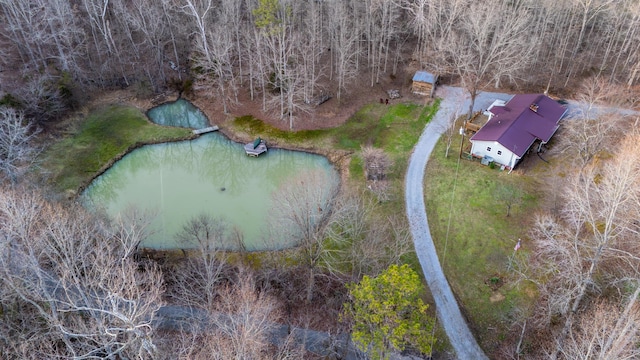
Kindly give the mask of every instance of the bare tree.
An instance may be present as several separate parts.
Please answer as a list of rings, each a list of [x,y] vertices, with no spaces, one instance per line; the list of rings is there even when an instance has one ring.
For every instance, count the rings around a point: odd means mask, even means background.
[[[23,353],[32,358],[56,356],[77,358],[106,357],[128,357],[151,358],[156,351],[151,337],[155,329],[151,319],[161,304],[162,284],[160,272],[151,264],[142,265],[133,260],[128,243],[140,243],[139,235],[147,232],[129,230],[136,225],[128,225],[128,231],[118,231],[79,208],[67,209],[57,204],[46,203],[35,191],[1,189],[0,214],[4,225],[0,232],[2,255],[0,255],[1,287],[10,289],[14,299],[9,305],[14,311],[3,313],[5,328],[13,327],[9,341],[21,342],[20,337],[34,336],[49,345],[22,348]],[[20,218],[28,214],[26,221]],[[51,353],[40,353],[50,349]],[[136,226],[144,226],[145,222]]]
[[[221,100],[223,105],[223,111],[227,114],[230,101],[237,100],[237,90],[235,86],[235,71],[232,59],[234,58],[233,50],[237,47],[232,37],[233,33],[226,30],[230,23],[235,21],[231,18],[225,17],[234,15],[223,9],[216,11],[214,4],[210,1],[200,2],[195,2],[191,0],[186,0],[186,4],[181,8],[193,21],[196,35],[197,33],[192,59],[194,71],[203,88],[208,88],[212,87],[216,89],[215,98]],[[230,88],[234,93],[229,94]]]
[[[366,180],[385,180],[386,177],[393,163],[392,159],[381,149],[370,146],[367,146],[362,149],[362,156],[364,163]]]
[[[401,15],[400,8],[395,1],[387,0],[368,0],[363,2],[364,8],[364,30],[363,34],[367,41],[367,61],[369,66],[370,76],[370,86],[373,86],[380,81],[381,74],[386,72],[392,43],[397,46],[402,26],[399,26]]]
[[[640,4],[630,1],[629,3],[620,5],[623,10],[619,12],[626,16],[625,22],[621,30],[624,34],[622,41],[616,49],[629,49],[627,53],[618,52],[611,74],[612,78],[618,74],[617,69],[624,69],[621,74],[628,87],[634,85],[640,77],[640,46],[637,41],[640,35],[637,30],[640,23]],[[626,55],[624,59],[622,57]],[[619,39],[620,37],[614,38]]]
[[[590,306],[580,318],[576,328],[567,339],[561,353],[564,358],[571,359],[630,359],[640,357],[640,350],[636,345],[639,339],[640,330],[639,326],[640,320],[640,314],[637,300],[640,290],[635,283],[636,289],[628,298],[624,306],[602,300]]]
[[[16,96],[19,100],[23,110],[26,116],[35,120],[36,122],[41,124],[51,120],[59,118],[67,108],[65,101],[60,91],[60,77],[46,72],[32,74],[29,69],[25,69],[24,73],[26,80],[16,92]]]
[[[576,97],[580,102],[580,109],[584,118],[590,120],[598,117],[604,113],[603,109],[608,107],[613,108],[623,107],[625,104],[633,106],[634,104],[628,104],[627,94],[624,88],[602,77],[591,77],[584,80],[580,86],[579,91]]]
[[[573,119],[565,121],[562,132],[563,134],[560,146],[572,159],[578,165],[582,167],[587,166],[594,158],[611,144],[615,138],[619,136],[618,132],[622,118],[617,114],[610,114],[596,119]]]
[[[299,246],[300,262],[308,269],[308,285],[306,298],[308,302],[312,301],[316,272],[324,251],[324,243],[326,236],[327,226],[334,208],[334,202],[338,194],[339,187],[338,178],[321,170],[304,172],[284,183],[273,195],[274,204],[271,216],[275,236],[291,239]]]
[[[274,328],[275,322],[279,316],[277,301],[264,291],[258,291],[253,275],[245,270],[241,270],[238,275],[238,279],[234,287],[228,287],[222,291],[218,307],[219,311],[227,316],[214,318],[215,326],[220,330],[220,334],[229,342],[233,352],[233,358],[237,360],[249,359],[257,357],[259,353],[268,347],[267,337],[270,330]]]
[[[259,52],[255,58],[259,61],[258,68],[262,69],[263,97],[263,103],[266,107],[277,111],[280,118],[288,120],[290,129],[293,129],[294,120],[297,112],[306,110],[307,106],[305,102],[307,93],[313,93],[306,81],[316,82],[317,78],[314,69],[317,57],[316,48],[314,44],[309,45],[310,54],[304,54],[305,49],[300,46],[304,40],[301,33],[295,29],[294,25],[295,8],[291,2],[276,0],[260,0],[257,7],[252,10],[253,18],[256,29],[255,33],[256,50]],[[270,102],[267,98],[267,90],[274,95]]]
[[[572,65],[566,78],[565,86],[567,86],[573,72],[575,71],[576,63],[575,59],[577,58],[579,49],[583,46],[583,40],[589,24],[596,20],[600,13],[606,11],[609,6],[615,2],[612,0],[572,0],[577,6],[581,18],[578,36],[573,50],[569,59]]]
[[[524,4],[518,3],[513,6],[508,1],[500,0],[493,0],[482,2],[474,2],[459,20],[458,24],[438,51],[441,63],[445,64],[447,72],[458,75],[471,97],[471,101],[468,116],[471,117],[477,94],[481,87],[492,82],[498,87],[504,77],[514,82],[521,70],[525,68],[528,63],[530,54],[534,46],[535,40],[528,31],[530,17],[525,15],[529,10]]]
[[[454,111],[449,114],[447,121],[443,123],[438,126],[438,130],[442,133],[442,136],[445,142],[445,159],[449,155],[452,144],[453,139],[455,134],[459,133],[459,131],[465,131],[463,123],[459,129],[456,125],[460,119],[462,111],[462,104],[458,103],[456,106]],[[464,139],[460,140],[463,141]]]
[[[173,25],[167,15],[166,8],[168,1],[135,0],[130,2],[114,1],[114,10],[115,16],[122,23],[122,27],[129,30],[129,45],[138,54],[139,64],[143,69],[154,91],[158,91],[167,81],[165,70],[166,44],[171,42],[175,53],[176,49],[175,41],[170,41],[174,30]],[[179,57],[174,54],[174,62],[180,63]],[[179,66],[174,66],[174,70],[179,70]]]
[[[80,59],[84,54],[84,32],[74,14],[74,10],[69,2],[57,0],[38,0],[20,3],[2,0],[0,4],[0,11],[9,25],[4,29],[11,34],[4,34],[6,38],[11,40],[14,49],[18,50],[24,64],[28,67],[33,68],[46,69],[49,62],[54,61],[61,70],[78,74]]]
[[[299,39],[295,39],[298,49],[302,87],[301,91],[304,104],[315,105],[320,79],[324,77],[327,67],[321,63],[321,59],[324,53],[326,30],[325,32],[326,23],[324,12],[325,5],[321,2],[311,2],[304,6],[304,3],[294,1],[291,6],[295,7],[293,11],[300,14],[298,17],[304,23],[295,25],[300,29]]]
[[[112,85],[114,81],[129,86],[132,68],[139,63],[140,55],[136,46],[132,46],[131,30],[127,21],[117,15],[116,8],[121,2],[117,0],[82,0],[82,6],[84,18],[90,31],[93,42],[92,49],[89,53],[91,70],[102,78],[102,86]]]
[[[34,129],[30,123],[25,117],[23,112],[4,106],[0,106],[0,173],[4,174],[12,183],[16,183],[20,176],[24,171],[33,161],[38,152],[38,148],[33,142],[35,136],[37,135],[38,131]]]
[[[214,27],[207,39],[211,42],[209,48],[211,61],[206,62],[196,58],[194,62],[195,66],[199,66],[206,76],[204,84],[212,82],[216,89],[215,100],[222,101],[224,113],[228,113],[230,105],[237,102],[237,89],[235,83],[235,76],[232,61],[233,42],[230,34],[221,27]]]
[[[541,263],[542,277],[548,279],[541,289],[545,296],[548,309],[547,316],[560,315],[565,320],[563,328],[557,338],[556,357],[562,353],[564,342],[574,325],[575,315],[589,294],[596,293],[606,286],[611,286],[621,277],[635,276],[639,263],[638,250],[633,239],[639,230],[636,219],[640,216],[640,205],[637,201],[640,189],[638,182],[640,178],[639,156],[634,148],[639,136],[633,135],[626,138],[620,145],[620,149],[615,158],[605,163],[600,169],[593,166],[585,167],[570,181],[565,194],[565,207],[559,220],[547,215],[539,216],[533,235],[536,240],[538,258]]]
[[[333,65],[330,74],[335,74],[337,83],[337,91],[336,96],[339,101],[347,88],[347,83],[356,77],[358,73],[357,59],[359,50],[357,45],[361,36],[360,29],[356,28],[357,23],[354,20],[356,10],[349,6],[348,2],[335,2],[329,4],[328,25],[328,29],[331,42],[330,44],[331,58]]]
[[[251,272],[245,269],[239,269],[236,279],[221,287],[219,296],[212,308],[208,309],[208,319],[200,319],[201,326],[190,326],[180,331],[177,345],[173,339],[172,346],[167,350],[170,354],[167,358],[196,359],[254,359],[258,360],[275,358],[282,359],[296,359],[303,358],[303,354],[295,343],[293,334],[281,339],[276,329],[281,316],[278,302],[269,293],[268,289],[258,289],[254,276]],[[277,346],[272,346],[273,340],[277,341]]]
[[[214,218],[207,214],[201,214],[188,221],[180,232],[176,235],[178,242],[191,249],[188,253],[187,258],[176,266],[169,276],[173,285],[171,289],[171,295],[181,303],[196,307],[203,307],[208,310],[214,308],[219,296],[218,290],[220,283],[224,278],[224,271],[227,266],[225,253],[221,250],[228,247],[230,235],[227,224],[221,219]]]
[[[513,206],[517,205],[521,203],[523,199],[523,194],[522,190],[518,185],[514,185],[502,184],[504,185],[499,185],[494,194],[497,201],[506,207],[506,216],[509,217]]]
[[[446,62],[439,63],[440,50],[447,46],[447,42],[452,39],[453,33],[465,12],[468,8],[470,2],[465,0],[449,1],[407,0],[401,3],[402,6],[408,13],[417,38],[418,38],[416,52],[417,58],[423,68],[431,69],[438,73],[447,73]]]
[[[365,193],[357,194],[351,194],[341,195],[338,200],[328,228],[327,236],[330,242],[322,257],[323,263],[331,272],[342,276],[347,275],[357,281],[364,275],[375,276],[393,264],[400,264],[402,258],[412,250],[411,238],[403,218],[389,217],[380,217],[377,207],[377,201]]]
[[[563,136],[560,146],[564,150],[582,167],[590,163],[596,155],[613,143],[615,139],[621,136],[620,131],[623,117],[615,111],[604,111],[603,108],[607,106],[619,106],[624,100],[619,88],[600,78],[594,78],[583,82],[579,96],[581,107],[581,113],[577,119],[570,119],[564,122]]]

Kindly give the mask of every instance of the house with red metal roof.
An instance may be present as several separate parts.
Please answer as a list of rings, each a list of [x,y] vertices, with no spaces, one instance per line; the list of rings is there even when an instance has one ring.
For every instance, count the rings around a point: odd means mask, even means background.
[[[485,113],[490,117],[485,125],[470,138],[472,144],[471,155],[478,158],[482,158],[489,162],[492,161],[509,169],[513,168],[536,141],[540,141],[539,147],[548,142],[558,129],[560,121],[566,113],[567,109],[556,101],[542,94],[523,94],[513,96],[508,102],[496,101]]]

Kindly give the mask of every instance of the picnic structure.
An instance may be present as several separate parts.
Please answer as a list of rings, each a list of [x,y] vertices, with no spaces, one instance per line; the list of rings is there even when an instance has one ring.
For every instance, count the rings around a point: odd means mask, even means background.
[[[497,100],[488,108],[487,113],[489,120],[470,138],[471,144],[471,156],[482,159],[483,163],[489,164],[493,162],[510,170],[515,166],[536,141],[540,142],[537,151],[541,150],[542,145],[546,144],[559,128],[559,123],[566,113],[567,108],[554,100],[542,94],[523,94],[514,96],[507,102]]]
[[[415,73],[412,80],[412,92],[415,94],[433,97],[434,92],[436,87],[436,83],[438,79],[438,76],[423,70],[420,70]]]
[[[245,151],[248,156],[257,157],[263,153],[267,152],[268,150],[265,141],[259,137],[252,142],[245,144],[244,147]]]

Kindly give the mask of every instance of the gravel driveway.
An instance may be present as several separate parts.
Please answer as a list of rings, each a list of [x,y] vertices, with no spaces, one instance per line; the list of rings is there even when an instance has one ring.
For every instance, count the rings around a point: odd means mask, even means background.
[[[450,114],[460,108],[463,112],[468,109],[470,100],[465,90],[458,88],[443,86],[438,88],[436,96],[442,99],[439,110],[423,132],[411,156],[405,183],[405,197],[407,214],[414,242],[415,250],[419,259],[423,272],[436,304],[436,308],[439,320],[444,328],[458,359],[488,359],[476,341],[460,311],[456,300],[442,270],[430,232],[425,210],[423,187],[423,180],[427,161],[435,145],[445,128]],[[486,109],[495,99],[507,100],[512,96],[507,94],[481,92],[477,97],[474,106],[474,110]]]

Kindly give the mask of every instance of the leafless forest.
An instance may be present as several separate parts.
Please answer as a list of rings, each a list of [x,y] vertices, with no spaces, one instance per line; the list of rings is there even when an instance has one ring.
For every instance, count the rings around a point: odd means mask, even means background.
[[[186,90],[190,78],[227,109],[237,105],[239,93],[247,93],[261,105],[291,123],[306,112],[321,93],[328,92],[341,99],[398,72],[402,68],[430,70],[461,84],[473,94],[488,86],[526,87],[553,93],[571,93],[570,87],[587,77],[599,77],[616,84],[634,87],[640,78],[640,6],[636,1],[590,0],[490,0],[480,1],[458,0],[274,1],[212,0],[155,1],[145,0],[50,0],[6,1],[1,3],[0,48],[3,89],[25,104],[29,114],[43,120],[57,117],[64,109],[85,101],[88,91],[135,85],[141,94],[151,94],[172,86]]]
[[[480,89],[530,90],[581,99],[586,104],[612,103],[618,107],[637,103],[640,78],[640,2],[634,0],[13,0],[0,1],[0,151],[0,357],[10,359],[37,358],[298,359],[309,356],[292,340],[273,345],[267,337],[275,322],[324,330],[334,335],[346,330],[336,311],[346,299],[343,282],[378,273],[410,251],[410,238],[402,225],[375,218],[374,204],[355,194],[318,194],[295,183],[318,181],[311,173],[289,185],[274,214],[304,236],[297,254],[299,267],[287,268],[277,256],[259,272],[251,254],[224,254],[213,247],[227,225],[203,215],[186,224],[180,236],[200,250],[177,261],[152,261],[141,256],[136,247],[146,235],[148,215],[136,213],[108,221],[73,204],[59,204],[23,179],[23,169],[38,150],[27,145],[38,134],[23,125],[34,122],[44,128],[103,92],[123,88],[134,89],[136,96],[149,98],[169,90],[215,99],[225,113],[246,106],[246,99],[290,128],[314,111],[317,100],[330,93],[340,107],[381,82],[423,68],[441,75],[443,81],[464,87],[473,99]],[[536,218],[532,233],[536,248],[530,258],[515,258],[513,267],[523,280],[536,283],[541,301],[512,321],[514,336],[498,346],[491,358],[599,358],[638,358],[640,251],[637,247],[640,212],[638,134],[612,116],[605,121],[588,111],[584,120],[563,128],[562,150],[576,160],[559,183],[556,206]],[[212,315],[208,329],[159,328],[153,314],[167,305],[196,306],[212,314],[233,314],[225,319]],[[342,253],[322,248],[325,238],[338,245],[349,239],[353,243]],[[327,210],[313,222],[300,218],[309,208]],[[607,153],[604,163],[601,151],[614,142],[619,146]]]

